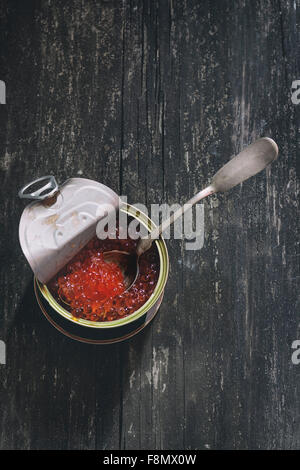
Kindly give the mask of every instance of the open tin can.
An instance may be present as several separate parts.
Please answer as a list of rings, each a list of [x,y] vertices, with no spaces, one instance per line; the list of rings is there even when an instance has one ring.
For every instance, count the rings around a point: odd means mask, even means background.
[[[155,224],[142,212],[129,204],[122,204],[117,194],[104,185],[95,181],[82,178],[71,178],[59,188],[53,176],[41,178],[26,186],[19,193],[20,197],[38,200],[25,208],[20,221],[19,233],[20,243],[26,257],[34,272],[34,289],[38,303],[44,315],[54,327],[70,338],[84,342],[98,344],[107,344],[125,340],[141,331],[154,317],[157,312],[162,300],[169,270],[169,259],[165,242],[162,236],[154,242],[159,258],[159,273],[157,283],[150,297],[139,309],[128,315],[113,321],[89,321],[85,319],[74,317],[52,294],[47,286],[48,281],[69,261],[95,236],[97,223],[112,207],[117,211],[121,211],[133,218],[138,220],[149,232],[155,228]],[[30,191],[35,186],[46,181],[46,185],[34,191]]]

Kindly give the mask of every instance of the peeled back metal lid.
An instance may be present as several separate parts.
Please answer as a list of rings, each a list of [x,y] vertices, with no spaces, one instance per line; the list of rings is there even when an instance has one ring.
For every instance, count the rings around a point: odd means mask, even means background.
[[[120,203],[120,198],[112,189],[96,181],[82,178],[71,178],[59,187],[53,176],[46,176],[36,180],[25,186],[19,192],[19,197],[36,200],[27,206],[22,213],[19,226],[19,238],[22,250],[39,282],[46,283],[87,244],[96,233],[96,225],[102,218],[119,209]]]

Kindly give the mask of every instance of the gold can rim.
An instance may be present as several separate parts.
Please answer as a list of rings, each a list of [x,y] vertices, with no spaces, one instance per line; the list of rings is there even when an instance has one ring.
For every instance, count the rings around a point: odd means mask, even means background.
[[[158,280],[155,289],[145,304],[136,311],[125,317],[117,320],[105,322],[95,322],[78,318],[76,318],[56,301],[45,284],[40,283],[36,278],[36,283],[41,293],[50,305],[56,311],[71,322],[87,327],[98,328],[113,328],[131,323],[147,313],[159,298],[165,287],[168,278],[169,270],[169,257],[165,241],[161,235],[160,238],[155,241],[159,255],[160,263],[160,271]],[[157,227],[150,218],[140,210],[129,204],[124,204],[120,210],[136,218],[150,231],[151,231]]]

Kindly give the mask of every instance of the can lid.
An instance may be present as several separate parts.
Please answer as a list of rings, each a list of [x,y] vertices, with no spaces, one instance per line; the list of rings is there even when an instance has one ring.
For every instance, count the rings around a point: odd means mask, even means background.
[[[118,209],[120,205],[120,198],[112,189],[96,181],[83,178],[71,178],[58,188],[54,176],[47,176],[38,179],[21,189],[19,193],[19,197],[36,200],[24,209],[19,223],[19,238],[22,249],[35,275],[40,282],[46,283],[69,261],[77,254],[80,250],[96,233],[96,226],[99,220]],[[36,186],[42,183],[46,184],[37,190]]]

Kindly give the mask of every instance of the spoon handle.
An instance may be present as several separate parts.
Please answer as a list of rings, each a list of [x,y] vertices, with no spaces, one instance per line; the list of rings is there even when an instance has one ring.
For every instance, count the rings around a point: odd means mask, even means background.
[[[270,138],[265,137],[258,140],[244,149],[221,168],[212,178],[212,185],[216,191],[214,192],[226,191],[230,189],[261,171],[278,156],[278,148],[276,143]]]
[[[137,247],[137,254],[140,255],[151,247],[153,240],[158,238],[161,233],[181,216],[196,203],[202,199],[214,193],[228,190],[253,176],[264,169],[270,163],[277,158],[278,152],[277,144],[270,138],[265,137],[258,140],[244,149],[227,163],[213,176],[211,184],[203,190],[198,193],[193,197],[183,206],[176,211],[159,226],[152,231],[148,236],[139,240]]]
[[[162,232],[172,224],[188,210],[196,203],[215,192],[214,188],[210,185],[201,191],[191,198],[188,202],[178,209],[162,222],[161,225],[152,230],[149,235],[139,240],[136,251],[139,256],[150,248],[152,244],[153,240],[157,239]]]

